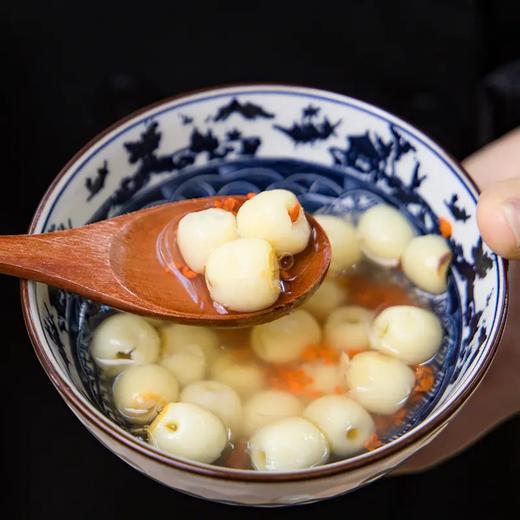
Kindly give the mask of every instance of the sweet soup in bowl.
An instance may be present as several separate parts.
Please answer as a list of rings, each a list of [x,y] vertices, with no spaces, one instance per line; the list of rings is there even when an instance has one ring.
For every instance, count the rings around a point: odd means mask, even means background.
[[[332,245],[331,273],[303,307],[271,322],[237,330],[215,329],[163,322],[117,312],[104,319],[92,332],[91,353],[111,389],[115,408],[132,431],[165,453],[195,461],[258,471],[284,471],[306,469],[379,448],[392,430],[413,419],[413,409],[435,385],[436,371],[432,361],[442,346],[445,330],[432,305],[432,298],[446,291],[452,254],[446,238],[439,234],[420,235],[396,208],[378,203],[359,215],[315,215]],[[281,189],[252,194],[238,210],[233,203],[188,214],[178,224],[176,239],[184,263],[174,272],[187,282],[203,275],[212,300],[221,310],[248,311],[266,308],[276,302],[292,264],[309,243],[310,227],[294,193]]]
[[[22,282],[23,311],[35,351],[50,379],[79,420],[108,448],[133,467],[174,489],[213,500],[243,504],[276,505],[310,502],[353,490],[389,472],[438,435],[471,394],[491,363],[504,323],[507,299],[505,265],[481,242],[475,217],[478,191],[459,165],[425,135],[393,115],[358,100],[319,90],[272,85],[216,89],[162,102],[120,122],[92,141],[67,164],[41,202],[30,229],[33,234],[78,226],[153,205],[198,197],[243,197],[282,190],[292,193],[306,213],[315,216],[328,235],[334,252],[328,275],[315,294],[293,313],[259,327],[229,330],[187,327],[179,323],[152,323],[40,283]],[[197,246],[182,259],[181,276],[206,288],[204,249]],[[268,255],[270,267],[277,265],[280,291],[300,253],[281,251]],[[238,225],[233,240],[262,240],[264,252],[277,249],[266,236],[257,236],[265,219],[252,218],[253,237],[241,237]],[[259,291],[233,291],[239,303],[260,305]],[[292,203],[284,217],[287,230],[298,217]],[[208,233],[204,246],[213,247],[216,234]],[[233,232],[236,215],[224,214]],[[381,226],[389,232],[390,242],[377,232]],[[223,313],[231,301],[221,297]],[[219,282],[227,270],[217,269]]]

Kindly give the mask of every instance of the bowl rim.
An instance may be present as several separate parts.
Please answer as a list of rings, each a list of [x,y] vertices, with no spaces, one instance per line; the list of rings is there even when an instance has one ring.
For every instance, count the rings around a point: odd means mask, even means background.
[[[508,261],[497,256],[497,261],[502,263],[504,283],[502,312],[499,316],[495,334],[486,356],[482,360],[473,377],[467,381],[461,393],[430,421],[422,422],[404,436],[375,450],[351,459],[347,459],[334,463],[298,471],[268,473],[214,466],[176,458],[158,450],[134,437],[120,428],[88,402],[86,398],[75,392],[48,358],[31,317],[29,281],[21,279],[20,290],[23,316],[30,339],[37,357],[47,375],[65,401],[82,420],[94,425],[114,440],[134,451],[163,465],[207,477],[246,482],[292,482],[321,478],[368,466],[387,458],[435,433],[458,412],[480,383],[491,365],[504,330],[509,303]],[[260,82],[239,82],[196,89],[158,100],[121,118],[96,135],[77,151],[61,169],[44,194],[31,220],[28,233],[33,233],[43,211],[56,187],[74,163],[107,135],[144,113],[176,101],[209,92],[217,93],[238,88],[283,89],[304,93],[336,96],[357,106],[366,106],[407,126],[425,137],[458,168],[464,181],[473,187],[478,196],[480,190],[475,181],[458,161],[424,131],[406,120],[372,104],[347,95],[297,84]]]

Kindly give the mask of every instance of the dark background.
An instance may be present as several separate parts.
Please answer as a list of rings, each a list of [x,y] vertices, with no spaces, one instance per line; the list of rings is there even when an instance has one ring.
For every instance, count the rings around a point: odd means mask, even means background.
[[[289,82],[325,88],[373,102],[417,124],[460,160],[488,141],[520,123],[520,64],[520,2],[436,1],[342,1],[336,6],[323,1],[310,4],[279,2],[271,6],[263,2],[234,4],[213,1],[210,8],[196,2],[64,2],[4,2],[0,5],[0,65],[1,165],[0,233],[21,233],[27,228],[31,215],[49,183],[74,152],[104,127],[137,108],[164,97],[215,84],[245,81]],[[172,491],[139,474],[106,450],[80,425],[53,388],[33,354],[22,321],[16,280],[1,278],[2,334],[0,345],[2,446],[2,473],[9,485],[2,484],[1,514],[11,509],[4,518],[172,518],[185,513],[197,518],[212,515],[254,518],[264,515],[291,517],[341,514],[347,518],[420,519],[465,515],[475,518],[518,518],[520,457],[520,418],[510,420],[462,455],[432,471],[419,475],[384,479],[350,495],[309,506],[271,511],[234,508],[205,502]]]

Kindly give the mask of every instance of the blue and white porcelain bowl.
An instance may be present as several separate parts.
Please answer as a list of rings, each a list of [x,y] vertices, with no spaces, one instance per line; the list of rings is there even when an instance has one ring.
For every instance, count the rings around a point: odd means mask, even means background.
[[[218,194],[243,194],[282,186],[296,193],[307,211],[341,212],[362,210],[382,199],[398,207],[421,232],[437,232],[441,217],[452,222],[451,246],[455,255],[447,293],[431,300],[448,333],[437,362],[441,376],[415,412],[413,420],[399,431],[392,432],[382,448],[338,462],[302,471],[270,474],[205,465],[168,456],[128,432],[112,408],[107,389],[99,378],[88,351],[90,315],[105,310],[97,304],[38,283],[22,282],[23,309],[35,351],[53,383],[78,418],[102,443],[136,469],[175,489],[212,500],[242,504],[277,505],[314,501],[346,492],[384,475],[433,439],[449,422],[481,380],[492,360],[505,320],[507,297],[505,264],[481,242],[475,218],[478,190],[461,167],[425,135],[396,117],[370,105],[348,97],[312,89],[273,85],[252,85],[209,90],[160,102],[119,122],[90,142],[65,166],[44,197],[30,226],[33,234],[80,225],[157,203]]]

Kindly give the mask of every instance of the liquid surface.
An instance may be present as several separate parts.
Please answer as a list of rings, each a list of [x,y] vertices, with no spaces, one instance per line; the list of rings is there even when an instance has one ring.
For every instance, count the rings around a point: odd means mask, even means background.
[[[312,390],[312,376],[306,375],[304,367],[309,361],[330,363],[336,366],[340,364],[339,354],[325,345],[320,345],[315,349],[307,349],[297,361],[281,366],[263,362],[256,357],[249,344],[251,328],[224,331],[216,329],[224,345],[223,349],[236,359],[239,363],[252,363],[261,368],[268,378],[267,389],[275,389],[289,392],[299,398],[304,405],[329,393]],[[365,260],[350,273],[336,278],[345,295],[345,304],[361,306],[376,312],[393,305],[415,305],[423,308],[430,309],[428,301],[413,292],[409,283],[395,270],[389,270]],[[438,376],[434,362],[422,364],[418,370],[421,381],[417,382],[414,390],[401,409],[390,415],[371,414],[376,424],[376,434],[361,452],[376,449],[411,420],[415,410],[423,404],[427,394],[439,381],[434,381]],[[214,464],[241,469],[253,469],[248,450],[248,438],[242,437],[230,443],[220,459]],[[345,351],[352,358],[362,351],[354,348]],[[330,455],[328,462],[334,462],[346,458]],[[334,394],[345,395],[345,388],[336,388]]]
[[[345,395],[347,390],[344,386],[339,385],[324,391],[315,389],[314,375],[308,371],[309,364],[314,364],[341,369],[341,351],[331,348],[324,343],[308,346],[296,360],[285,364],[273,364],[261,360],[252,349],[250,340],[252,328],[247,327],[235,329],[212,329],[217,335],[219,345],[218,349],[219,355],[227,356],[232,364],[238,367],[254,367],[262,376],[263,382],[257,391],[242,393],[242,405],[259,391],[278,390],[291,393],[305,406],[319,397],[330,394]],[[348,273],[335,277],[334,281],[343,293],[343,305],[357,305],[377,313],[387,307],[395,305],[412,305],[430,309],[428,298],[416,291],[397,269],[388,269],[364,260]],[[410,424],[415,413],[426,401],[430,392],[441,383],[435,361],[428,362],[414,368],[417,380],[411,395],[397,412],[390,415],[371,414],[375,422],[376,432],[365,444],[361,452],[376,449],[389,440],[406,425]],[[214,464],[229,467],[244,469],[253,469],[248,448],[249,437],[241,434],[241,426],[234,434],[220,458]],[[127,423],[127,427],[137,435],[147,440],[147,426],[138,426]],[[345,348],[345,353],[352,359],[364,349]],[[331,455],[328,462],[333,462],[345,457]],[[211,374],[212,368],[211,364],[206,370],[206,374]],[[112,380],[104,376],[109,386]],[[325,321],[321,321],[319,326],[323,327]],[[287,259],[288,266],[292,260]],[[212,379],[209,375],[204,379]],[[156,324],[160,329],[161,324]]]
[[[398,269],[383,268],[365,260],[351,272],[340,277],[339,282],[349,299],[344,304],[357,304],[374,309],[382,306],[382,302],[389,304],[412,302],[424,308],[431,308],[441,320],[444,331],[444,341],[439,351],[425,366],[427,370],[417,366],[416,389],[401,409],[389,416],[371,414],[377,426],[377,436],[363,451],[377,449],[379,443],[385,444],[403,435],[429,414],[454,370],[460,334],[461,313],[458,293],[454,282],[450,279],[447,293],[437,297],[417,290]],[[327,168],[326,175],[322,176],[305,173],[305,179],[325,179],[318,191],[326,189],[328,178],[340,178],[341,188],[331,194],[316,196],[308,191],[307,183],[302,189],[301,201],[307,211],[318,211],[329,204],[335,213],[349,212],[354,208],[361,212],[365,209],[365,201],[375,198],[378,202],[385,201],[395,205],[406,215],[406,206],[386,199],[375,187],[336,173]],[[231,356],[236,363],[248,362],[258,367],[265,373],[268,382],[266,389],[280,385],[279,369],[259,360],[251,350],[249,342],[250,329],[216,330],[221,345],[220,349]],[[179,200],[174,197],[206,196],[220,191],[220,183],[213,192],[208,192],[199,184],[198,171],[187,184],[185,177],[169,181],[132,200],[125,210],[134,210],[160,200]],[[92,374],[92,360],[84,352],[88,347],[91,332],[112,311],[95,305],[87,306],[83,302],[85,320],[80,322],[80,334],[77,338],[79,359],[86,373]],[[110,401],[111,379],[96,377],[96,389],[90,395],[94,403],[117,423],[145,440],[147,436],[147,427],[137,426],[125,422],[115,409],[114,403]],[[245,468],[251,468],[246,439],[243,435],[229,443],[220,458],[212,463],[223,466]],[[295,172],[308,171],[318,167],[288,161],[284,165],[283,175],[288,176]],[[265,175],[265,180],[254,177],[260,191],[269,187],[273,181],[272,176]],[[422,234],[431,232],[423,222],[411,220],[416,232]],[[307,393],[304,385],[294,391],[307,404],[313,397],[302,395]],[[203,171],[219,182],[218,168],[207,168]],[[277,169],[280,161],[265,161],[261,165]],[[341,209],[337,193],[347,188],[351,189],[341,201]],[[246,193],[252,189],[244,180],[244,186],[242,193]],[[285,368],[289,371],[298,369],[297,362]],[[331,456],[329,462],[336,461],[337,457]],[[253,178],[243,174],[245,180]]]

